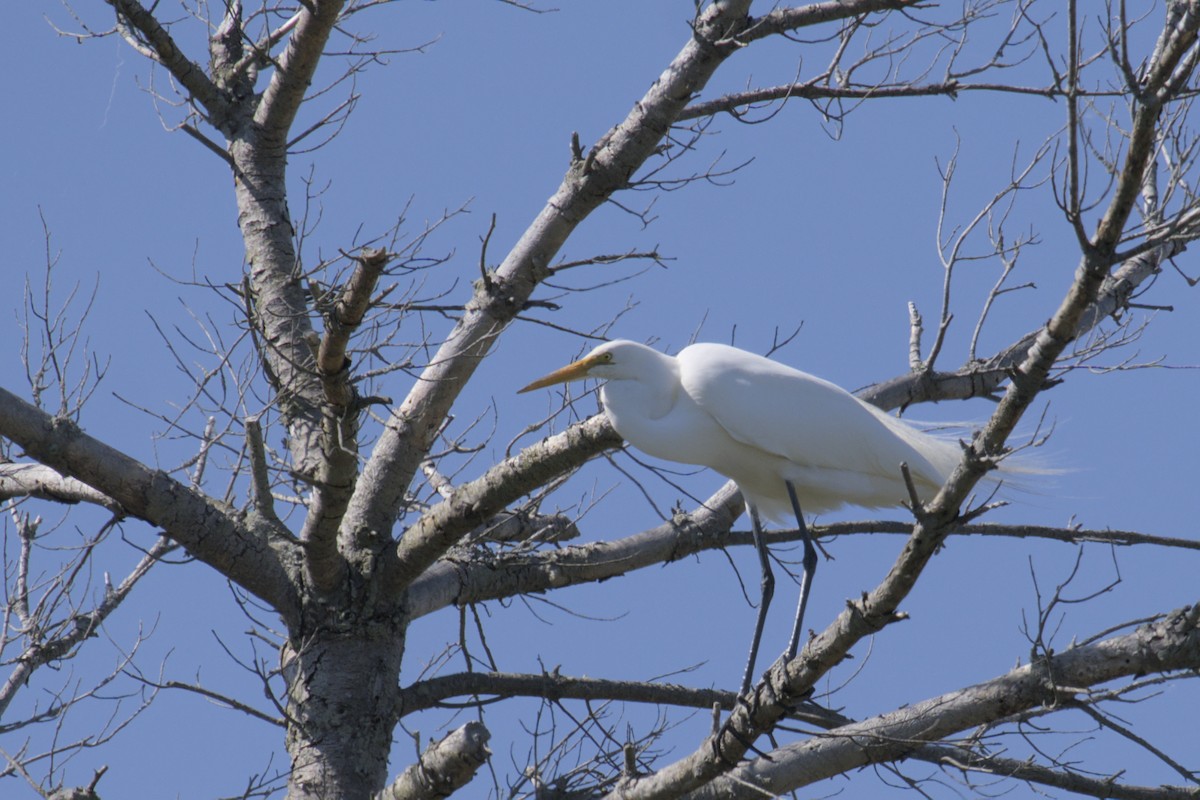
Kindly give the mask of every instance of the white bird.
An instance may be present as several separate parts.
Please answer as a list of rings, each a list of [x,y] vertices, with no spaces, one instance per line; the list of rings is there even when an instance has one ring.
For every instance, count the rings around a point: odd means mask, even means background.
[[[741,692],[748,691],[774,581],[762,537],[760,514],[778,521],[793,513],[803,537],[804,555],[798,610],[786,657],[793,659],[798,647],[805,607],[817,559],[801,510],[815,514],[850,504],[870,508],[899,506],[908,496],[900,465],[906,464],[919,495],[932,498],[961,458],[958,442],[931,435],[866,403],[832,383],[758,355],[731,346],[709,343],[692,344],[673,357],[632,341],[618,340],[600,345],[583,358],[527,385],[520,393],[584,378],[604,380],[600,393],[604,411],[619,434],[633,446],[659,459],[708,467],[737,483],[749,508],[754,539],[762,569],[763,595]]]

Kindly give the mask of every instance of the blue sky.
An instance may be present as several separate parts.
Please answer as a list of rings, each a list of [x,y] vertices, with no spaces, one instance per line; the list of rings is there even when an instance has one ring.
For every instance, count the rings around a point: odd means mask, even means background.
[[[600,286],[635,270],[597,267],[569,277],[571,284],[599,289],[556,297],[563,309],[531,315],[586,331],[631,305],[610,332],[676,352],[694,336],[765,352],[776,331],[800,333],[776,358],[854,389],[907,370],[909,300],[918,303],[932,336],[943,281],[936,248],[942,165],[960,148],[948,218],[967,222],[1007,177],[1015,151],[1024,159],[1063,122],[1061,103],[980,95],[875,103],[852,114],[837,137],[809,104],[793,102],[768,123],[750,126],[719,117],[682,172],[751,162],[720,185],[700,182],[679,191],[621,197],[632,205],[654,202],[651,225],[608,205],[583,224],[561,255],[568,259],[655,247],[672,260],[624,282]],[[77,283],[97,296],[86,327],[90,350],[109,360],[108,373],[81,419],[87,431],[150,463],[174,464],[192,450],[135,405],[166,413],[190,385],[170,359],[153,323],[195,334],[193,316],[227,326],[234,310],[181,280],[237,281],[243,264],[229,174],[218,159],[172,127],[179,117],[168,107],[159,120],[147,88],[168,92],[166,78],[116,37],[79,44],[52,31],[74,23],[57,3],[22,3],[11,8],[0,53],[9,117],[3,135],[0,233],[10,276],[1,376],[6,389],[27,392],[19,354],[22,275],[38,287],[46,258],[42,218],[52,232],[56,299]],[[359,30],[377,31],[381,48],[430,45],[423,53],[396,54],[358,77],[359,105],[338,139],[291,160],[292,213],[300,218],[305,176],[321,187],[320,225],[305,245],[308,264],[388,227],[406,205],[412,230],[454,208],[468,207],[429,239],[428,252],[450,256],[427,280],[461,303],[478,273],[478,241],[497,215],[489,256],[497,262],[553,192],[568,164],[571,132],[589,144],[620,120],[686,40],[690,3],[570,3],[554,14],[532,15],[498,3],[395,3],[355,18]],[[1193,538],[1197,510],[1196,372],[1184,367],[1200,363],[1197,294],[1169,269],[1143,299],[1175,310],[1158,314],[1128,356],[1164,367],[1106,374],[1074,373],[1038,405],[1056,425],[1046,458],[1067,471],[988,518],[995,521],[1119,528]],[[604,583],[486,608],[488,641],[504,669],[643,680],[699,665],[672,680],[691,685],[736,687],[754,615],[740,591],[733,563],[751,588],[757,583],[752,552],[712,553]],[[1030,654],[1022,623],[1036,613],[1035,573],[1044,595],[1067,577],[1079,551],[1068,544],[952,539],[905,607],[912,619],[883,633],[818,690],[841,687],[831,703],[862,718],[1001,673]],[[205,797],[237,794],[248,773],[284,767],[281,733],[189,695],[168,692],[103,750],[85,752],[66,767],[68,781],[84,782],[101,763],[111,768],[99,786],[107,796]],[[195,564],[158,569],[72,668],[78,681],[114,662],[138,629],[152,630],[137,659],[146,672],[205,683],[257,703],[262,693],[227,657],[220,641],[244,658],[253,651],[224,581]],[[1123,578],[1115,591],[1067,610],[1056,643],[1195,601],[1196,554],[1084,547],[1077,596]],[[497,432],[463,474],[485,470],[524,426],[548,412],[548,394],[514,395],[517,388],[577,355],[580,338],[524,322],[510,331],[455,410],[460,427],[480,415]],[[987,355],[1053,314],[1078,260],[1048,185],[1023,193],[1008,225],[1038,235],[1013,280],[1038,286],[1000,300],[980,342]],[[823,628],[849,598],[879,581],[901,546],[901,538],[856,536],[830,543],[815,584],[808,625]],[[655,511],[620,473],[598,462],[554,498],[564,508],[602,498],[580,523],[587,539],[617,538],[659,523]],[[790,80],[806,50],[772,41],[731,59],[708,93]],[[1195,707],[1197,689],[1177,686],[1163,699],[1124,710],[1163,733],[1154,740],[1193,767],[1199,755],[1183,710]],[[998,276],[996,264],[980,261],[956,275],[956,316],[940,366],[959,366],[983,296]],[[458,635],[458,612],[448,610],[413,624],[401,680],[410,681]],[[504,776],[527,748],[516,718],[530,719],[532,703],[489,709],[495,771]],[[1179,778],[1101,737],[1079,748],[1095,764],[1129,756],[1130,780],[1151,785]],[[671,711],[673,756],[689,753],[708,728],[708,715]],[[765,638],[764,659],[787,640],[794,589],[784,584]],[[978,401],[916,410],[919,419],[983,420],[991,404]],[[403,723],[428,740],[467,719],[430,713]],[[138,553],[116,542],[102,567],[121,575]],[[652,479],[645,483],[659,509],[668,513],[680,493]],[[99,29],[109,20],[103,3],[80,2],[76,11]],[[697,474],[684,483],[702,498],[723,483],[717,475]],[[98,702],[67,727],[82,732],[111,709]],[[398,730],[393,772],[408,764],[414,747]],[[634,727],[650,725],[657,710],[621,710]],[[399,374],[377,390],[400,399],[408,389]],[[145,547],[153,532],[130,524],[124,535]],[[865,793],[878,788],[869,774],[850,784]],[[10,778],[4,796],[34,796]],[[56,535],[70,542],[77,519],[71,516]],[[1200,270],[1186,253],[1177,262],[1191,276]],[[866,518],[852,509],[831,518]]]

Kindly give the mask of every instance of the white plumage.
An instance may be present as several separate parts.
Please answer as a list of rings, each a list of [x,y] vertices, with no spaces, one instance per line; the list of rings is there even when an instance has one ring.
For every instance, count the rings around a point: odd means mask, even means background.
[[[666,460],[706,466],[736,482],[748,502],[766,516],[778,520],[792,515],[784,481],[793,482],[803,511],[815,515],[847,504],[871,508],[896,506],[908,499],[899,464],[907,463],[917,489],[930,500],[962,455],[958,443],[924,432],[865,403],[834,384],[756,354],[725,345],[705,343],[691,345],[673,357],[632,341],[619,340],[600,345],[584,358],[524,388],[522,392],[585,377],[605,380],[600,396],[606,413],[621,436],[644,453]]]

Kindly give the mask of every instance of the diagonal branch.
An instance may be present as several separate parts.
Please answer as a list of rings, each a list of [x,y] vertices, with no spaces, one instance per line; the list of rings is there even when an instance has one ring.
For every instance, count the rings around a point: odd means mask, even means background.
[[[344,4],[343,0],[312,0],[301,4],[296,23],[283,53],[278,57],[275,70],[255,113],[255,120],[259,125],[265,140],[282,147],[288,139],[288,133],[308,89],[331,32],[339,17]]]
[[[481,721],[471,721],[429,745],[418,759],[377,795],[378,800],[420,800],[424,798],[435,799],[448,797],[471,781],[490,756],[492,751],[486,746],[491,734]]]
[[[73,611],[69,627],[64,626],[61,633],[50,640],[37,643],[16,659],[14,668],[0,688],[0,719],[5,712],[19,690],[27,685],[33,672],[45,665],[62,658],[90,636],[96,636],[101,626],[122,603],[145,574],[164,556],[177,546],[168,539],[159,539],[117,587],[110,587],[101,601],[90,611]]]
[[[1093,777],[1084,773],[1067,769],[1057,769],[1023,760],[992,755],[983,755],[958,747],[926,745],[912,757],[938,765],[945,769],[973,772],[1047,786],[1106,800],[1177,800],[1198,795],[1193,787],[1165,785],[1153,786],[1141,786],[1118,782],[1120,773],[1103,777]]]
[[[159,22],[153,13],[136,0],[106,0],[113,8],[119,19],[128,24],[144,40],[145,46],[137,48],[164,66],[195,100],[203,105],[212,117],[223,117],[227,112],[227,103],[220,91],[200,66],[185,56],[167,30]]]
[[[831,730],[827,733],[773,751],[688,796],[694,798],[761,798],[763,793],[780,794],[868,764],[894,761],[908,757],[927,744],[1017,713],[1071,698],[1077,687],[1088,687],[1131,675],[1200,669],[1200,605],[1175,611],[1131,633],[1063,652],[993,679],[876,717]]]
[[[488,520],[509,503],[575,468],[594,455],[620,445],[622,441],[604,415],[597,415],[527,448],[519,454],[496,465],[479,478],[456,488],[448,498],[428,511],[406,531],[397,548],[388,573],[386,590],[389,594],[407,587],[465,534]]]
[[[292,582],[283,563],[295,551],[281,536],[268,540],[268,531],[255,528],[201,493],[84,433],[71,420],[49,415],[0,388],[0,433],[41,463],[82,482],[118,502],[124,512],[162,528],[168,536],[185,546],[192,554],[260,598],[290,619],[297,608]]]

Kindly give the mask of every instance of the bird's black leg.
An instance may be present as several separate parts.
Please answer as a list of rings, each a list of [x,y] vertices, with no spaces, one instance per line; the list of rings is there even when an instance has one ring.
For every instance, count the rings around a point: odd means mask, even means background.
[[[769,606],[774,590],[774,577],[770,566],[768,553],[763,540],[762,527],[757,509],[748,503],[752,528],[753,542],[760,562],[761,572],[761,597],[751,646],[739,696],[745,697],[748,693],[754,671],[756,658]]]
[[[798,650],[811,583],[817,567],[817,554],[806,525],[794,486],[791,481],[785,481],[788,493],[802,538],[804,550],[802,565],[803,571],[801,579],[799,599],[794,627],[786,653],[788,662],[794,658]]]

